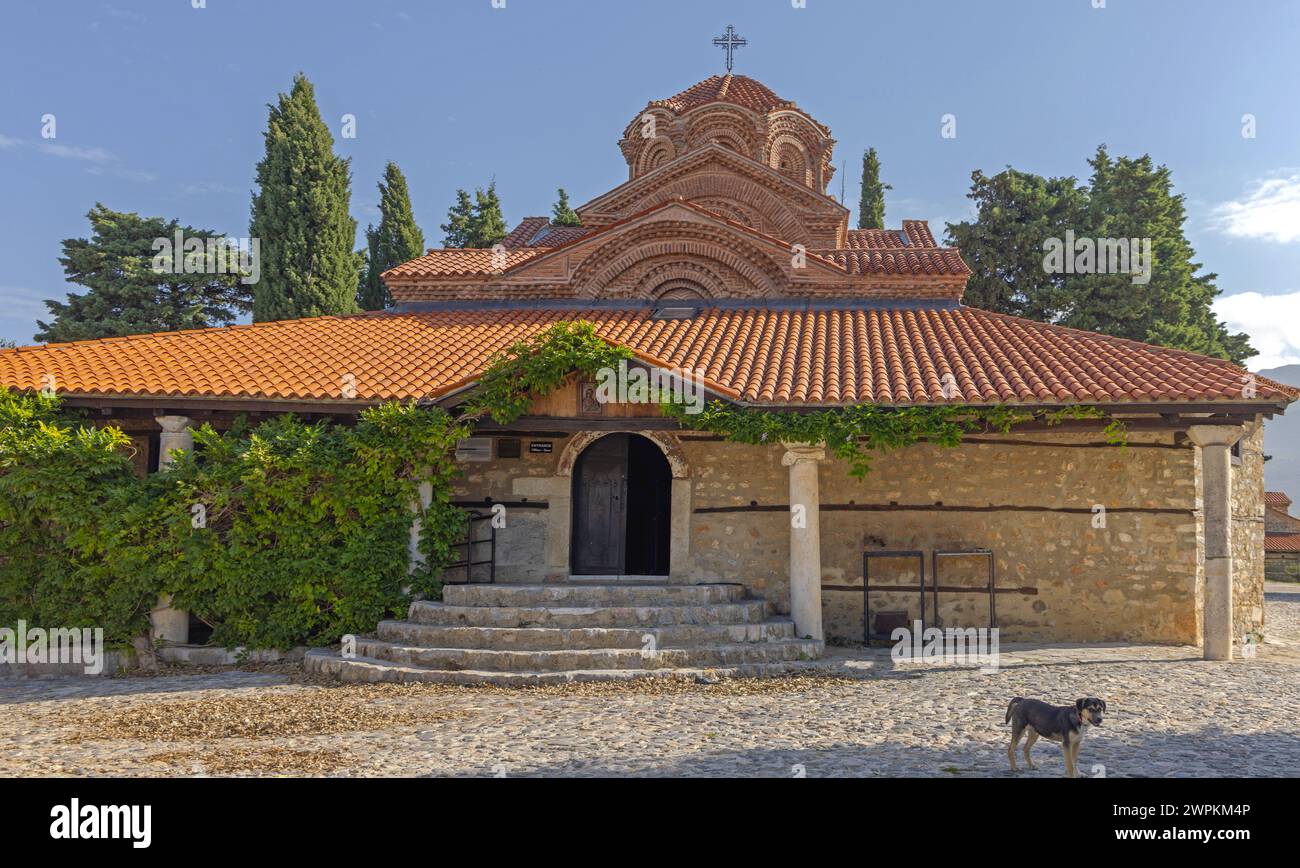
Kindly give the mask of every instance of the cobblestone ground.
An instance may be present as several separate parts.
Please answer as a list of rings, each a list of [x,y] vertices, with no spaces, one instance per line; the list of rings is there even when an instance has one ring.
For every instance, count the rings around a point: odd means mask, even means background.
[[[1080,754],[1081,774],[1115,776],[1300,776],[1300,586],[1268,585],[1268,639],[1253,658],[1228,664],[1203,662],[1194,648],[1140,646],[1004,647],[999,671],[896,668],[882,650],[834,649],[820,677],[693,683],[596,684],[527,690],[388,685],[323,686],[304,682],[293,666],[136,678],[0,681],[0,775],[404,775],[911,776],[954,777],[1007,775],[1005,709],[1010,696],[1035,696],[1063,703],[1085,694],[1105,698],[1110,712],[1103,727],[1090,731]],[[1054,777],[1064,772],[1059,747],[1041,740],[1034,751],[1039,768],[1021,775]]]

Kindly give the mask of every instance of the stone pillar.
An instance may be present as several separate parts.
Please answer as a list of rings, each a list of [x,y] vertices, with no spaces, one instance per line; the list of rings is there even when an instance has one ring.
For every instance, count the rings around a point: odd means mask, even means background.
[[[187,611],[171,608],[171,595],[163,594],[159,598],[156,608],[150,612],[151,631],[154,641],[162,640],[169,644],[189,644],[189,615]],[[191,451],[194,445],[192,433],[189,429],[191,418],[183,416],[168,415],[155,417],[163,431],[159,439],[159,472],[165,471],[172,463],[171,450]]]
[[[192,451],[194,443],[193,435],[189,428],[192,419],[184,416],[167,415],[155,417],[157,422],[164,431],[160,435],[159,445],[160,449],[159,462],[159,471],[163,470],[172,463],[170,450],[179,450]]]
[[[1232,516],[1231,509],[1231,446],[1241,437],[1241,427],[1226,425],[1198,425],[1189,428],[1189,438],[1201,451],[1205,562],[1203,657],[1207,660],[1231,660],[1233,652],[1233,563],[1231,541]]]
[[[790,608],[797,636],[824,640],[821,594],[821,569],[819,515],[820,502],[818,472],[818,462],[826,457],[824,448],[807,444],[788,443],[781,463],[790,468]]]

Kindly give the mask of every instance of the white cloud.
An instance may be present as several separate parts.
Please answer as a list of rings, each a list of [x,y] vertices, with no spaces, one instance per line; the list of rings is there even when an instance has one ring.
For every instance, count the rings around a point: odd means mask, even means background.
[[[1267,296],[1257,292],[1245,292],[1216,298],[1213,307],[1215,312],[1231,332],[1245,331],[1250,337],[1252,344],[1260,354],[1247,361],[1251,370],[1263,370],[1300,362],[1300,292]]]
[[[1242,199],[1225,202],[1217,206],[1212,213],[1211,220],[1214,227],[1232,237],[1264,240],[1285,243],[1300,241],[1300,173],[1258,181]]]
[[[43,151],[56,157],[85,160],[93,162],[107,162],[117,159],[111,152],[99,147],[90,148],[45,142],[40,145]]]
[[[21,139],[0,134],[0,148],[13,148],[23,144]]]

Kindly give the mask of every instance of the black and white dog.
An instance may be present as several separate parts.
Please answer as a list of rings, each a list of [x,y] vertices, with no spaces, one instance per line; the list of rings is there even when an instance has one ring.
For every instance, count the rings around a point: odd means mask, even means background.
[[[1082,741],[1084,724],[1101,726],[1106,704],[1103,700],[1092,697],[1079,698],[1073,706],[1054,706],[1038,700],[1015,697],[1008,704],[1005,721],[1012,724],[1011,739],[1007,752],[1012,771],[1018,771],[1015,752],[1022,735],[1028,728],[1028,736],[1023,750],[1025,762],[1031,770],[1035,768],[1030,757],[1030,749],[1039,737],[1062,743],[1068,777],[1077,777],[1077,761],[1079,747]]]

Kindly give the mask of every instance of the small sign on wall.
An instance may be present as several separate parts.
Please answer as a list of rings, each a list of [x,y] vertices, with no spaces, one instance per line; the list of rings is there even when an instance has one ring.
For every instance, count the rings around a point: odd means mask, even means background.
[[[490,437],[471,437],[458,441],[454,459],[459,462],[489,462],[492,457],[492,442]]]
[[[552,453],[554,444],[550,441],[530,441],[529,446],[529,452],[547,454]]]

